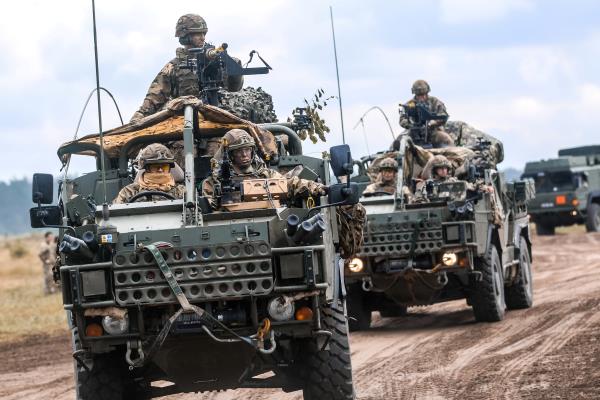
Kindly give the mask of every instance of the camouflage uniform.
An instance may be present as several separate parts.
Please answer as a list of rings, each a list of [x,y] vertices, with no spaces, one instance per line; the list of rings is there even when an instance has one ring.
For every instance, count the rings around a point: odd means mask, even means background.
[[[40,245],[40,250],[38,255],[42,263],[44,279],[44,294],[51,294],[57,292],[57,287],[54,281],[53,277],[53,273],[52,269],[55,263],[56,259],[56,245],[53,241],[49,244],[45,239]]]
[[[378,173],[375,181],[367,186],[363,192],[363,195],[367,195],[379,192],[385,192],[389,194],[394,194],[396,190],[396,181],[398,165],[397,161],[390,157],[384,159],[379,163],[378,168]],[[381,171],[385,169],[389,169],[395,172],[394,177],[391,181],[384,181]]]
[[[156,143],[145,147],[140,152],[138,156],[140,169],[135,182],[122,188],[113,202],[113,204],[117,204],[128,203],[131,198],[139,193],[146,191],[159,191],[170,195],[177,199],[183,198],[185,193],[185,186],[176,183],[171,171],[160,174],[162,178],[160,182],[153,182],[147,178],[148,172],[144,169],[147,165],[154,164],[168,164],[175,168],[175,163],[173,155],[170,150],[161,144]],[[165,200],[165,197],[152,195],[150,201]],[[137,201],[148,201],[147,197],[140,197]]]
[[[428,161],[423,171],[422,175],[424,179],[417,182],[414,196],[414,200],[418,202],[421,201],[426,201],[427,197],[426,188],[427,182],[432,180],[436,183],[455,182],[458,180],[451,175],[452,171],[452,165],[448,159],[441,155],[435,155]],[[448,174],[446,177],[442,177],[436,174],[435,169],[445,167],[448,169]]]
[[[428,122],[429,140],[435,147],[450,146],[454,145],[454,141],[444,130],[444,126],[448,119],[448,115],[444,103],[440,100],[433,96],[429,96],[428,93],[430,90],[429,85],[424,80],[418,80],[413,84],[412,91],[415,95],[415,97],[403,105],[406,106],[414,106],[417,102],[416,97],[418,95],[427,95],[425,102],[427,107],[431,113],[438,115],[444,115],[446,118],[439,120],[433,120]],[[400,105],[399,110],[400,117],[399,122],[401,127],[408,130],[415,126],[416,121],[407,115],[402,105]]]
[[[299,178],[298,176],[287,177],[274,170],[267,168],[263,161],[254,153],[251,165],[243,170],[233,164],[232,169],[232,180],[237,181],[242,181],[246,179],[262,179],[283,178],[287,179],[288,189],[288,197],[292,198],[295,197],[321,196],[327,193],[326,186],[320,183]],[[232,129],[226,133],[223,139],[229,144],[227,152],[244,147],[250,147],[255,148],[254,140],[248,133],[240,129]],[[215,169],[212,176],[208,177],[202,184],[202,194],[209,202],[215,210],[218,206],[217,200],[214,198],[215,186],[220,184],[218,179],[220,172]],[[214,157],[220,159],[224,151],[222,146]]]

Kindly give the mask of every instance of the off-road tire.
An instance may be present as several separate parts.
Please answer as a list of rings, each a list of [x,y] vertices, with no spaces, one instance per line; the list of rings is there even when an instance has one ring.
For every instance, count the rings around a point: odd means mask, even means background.
[[[76,366],[76,383],[78,396],[78,400],[125,400],[125,393],[124,382],[118,368],[114,367],[114,357],[105,355],[94,359],[92,368],[88,371],[84,368],[80,366]]]
[[[476,321],[481,322],[495,322],[503,319],[505,312],[504,286],[501,261],[496,246],[492,244],[484,257],[475,259],[476,268],[482,273],[482,280],[474,283],[474,289],[472,293],[471,303]]]
[[[369,329],[372,319],[372,312],[366,301],[366,299],[363,291],[359,284],[353,284],[348,287],[348,294],[346,299],[348,319],[348,324],[350,332],[365,330]]]
[[[94,357],[92,368],[88,371],[75,363],[75,382],[76,386],[77,400],[145,400],[151,398],[150,389],[139,384],[130,376],[122,354],[116,353]]]
[[[406,316],[407,314],[407,307],[405,306],[397,305],[394,307],[388,307],[384,309],[379,310],[380,314],[382,318],[392,318]]]
[[[555,226],[550,223],[548,223],[536,222],[536,231],[539,236],[550,236],[555,234]]]
[[[600,204],[594,203],[590,203],[587,209],[586,224],[586,228],[587,232],[600,232]]]
[[[321,350],[314,341],[308,343],[306,355],[306,378],[304,383],[303,394],[305,400],[350,400],[355,398],[352,376],[352,372],[348,334],[348,326],[343,308],[332,304],[321,307],[322,329],[331,331],[332,335],[325,350]]]
[[[525,238],[521,237],[519,247],[520,245],[520,251],[518,268],[518,272],[514,282],[509,286],[505,287],[505,295],[506,305],[508,310],[531,308],[533,301],[533,290],[531,264],[531,258]]]

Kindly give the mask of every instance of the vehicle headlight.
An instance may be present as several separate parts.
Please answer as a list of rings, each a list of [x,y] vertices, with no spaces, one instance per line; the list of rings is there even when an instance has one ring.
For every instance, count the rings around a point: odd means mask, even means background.
[[[117,318],[110,316],[104,316],[102,319],[102,324],[104,331],[110,335],[118,335],[126,333],[128,331],[129,325],[128,315],[126,313],[123,318]]]
[[[293,301],[290,297],[286,296],[281,296],[271,299],[268,303],[267,311],[274,321],[285,321],[290,320],[294,317],[295,306]]]
[[[348,265],[349,270],[354,273],[358,273],[361,272],[364,268],[364,264],[362,260],[358,258],[353,258]]]
[[[458,259],[456,253],[455,253],[447,252],[449,253],[444,253],[442,257],[442,263],[447,266],[451,266],[455,265]]]

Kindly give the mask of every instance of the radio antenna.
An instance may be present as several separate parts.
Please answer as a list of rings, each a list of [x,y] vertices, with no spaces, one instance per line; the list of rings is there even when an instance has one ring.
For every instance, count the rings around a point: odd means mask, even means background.
[[[346,144],[345,138],[344,123],[343,116],[342,99],[340,85],[339,71],[337,53],[334,25],[333,19],[332,6],[330,6],[330,14],[332,33],[333,40],[334,52],[336,71],[337,82],[338,94],[339,105],[340,111],[340,118],[341,122],[342,136],[343,144]]]
[[[102,123],[101,103],[98,59],[97,36],[96,23],[95,4],[95,0],[92,0],[93,26],[94,49],[95,59],[96,92],[97,96],[98,117],[100,144],[100,150],[102,181],[104,195],[103,212],[103,217],[107,218],[108,206],[107,199],[106,176],[104,150],[103,132]]]

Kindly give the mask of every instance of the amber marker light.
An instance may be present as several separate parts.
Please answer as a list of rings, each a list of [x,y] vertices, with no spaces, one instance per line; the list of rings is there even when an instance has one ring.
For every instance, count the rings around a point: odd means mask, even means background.
[[[559,195],[555,197],[555,201],[556,205],[563,205],[567,204],[566,197],[565,195]]]
[[[87,337],[98,337],[102,336],[103,332],[103,330],[100,324],[94,323],[90,323],[92,324],[87,325],[85,332]]]
[[[576,198],[572,200],[572,205],[575,206],[579,205],[579,200]]]
[[[296,320],[301,321],[305,321],[312,320],[313,318],[313,312],[309,307],[305,306],[303,307],[302,307],[296,311],[295,316]]]

